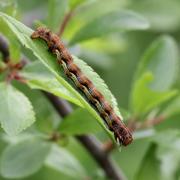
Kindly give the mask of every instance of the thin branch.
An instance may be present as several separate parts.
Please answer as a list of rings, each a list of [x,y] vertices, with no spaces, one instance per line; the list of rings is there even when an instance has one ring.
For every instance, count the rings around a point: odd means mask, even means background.
[[[109,179],[116,180],[121,180],[125,179],[124,175],[123,174],[120,170],[114,163],[109,156],[109,154],[105,151],[104,150],[102,144],[93,136],[82,135],[80,136],[75,136],[76,138],[87,150],[104,171],[106,175]],[[60,99],[53,95],[49,93],[44,92],[45,95],[49,100],[57,111],[61,117],[65,117],[71,113],[73,112],[72,108],[69,103],[65,101]]]
[[[106,153],[102,147],[101,143],[93,136],[90,136],[85,135],[81,136],[76,136],[76,137],[89,152],[96,161],[104,171],[106,175],[109,179],[116,180],[120,180],[125,179],[124,175],[123,174],[116,164],[114,163],[108,154],[109,153]]]
[[[151,119],[149,119],[139,125],[137,129],[140,129],[149,128],[157,125],[164,121],[166,118],[165,117],[161,115],[162,116],[155,117]]]
[[[9,47],[8,42],[4,36],[0,35],[0,52],[1,52],[3,57],[3,61],[6,63],[8,63],[10,59]]]
[[[74,13],[74,11],[72,8],[65,16],[61,25],[58,33],[57,34],[61,37],[67,25]]]

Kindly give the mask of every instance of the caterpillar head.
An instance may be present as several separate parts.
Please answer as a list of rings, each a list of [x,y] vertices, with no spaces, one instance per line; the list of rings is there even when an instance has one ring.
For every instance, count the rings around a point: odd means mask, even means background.
[[[57,51],[58,45],[58,36],[54,34],[52,34],[50,30],[44,27],[39,27],[32,33],[31,37],[32,39],[36,39],[39,38],[44,40],[47,44],[49,48],[49,50],[55,54],[56,49]]]
[[[114,121],[112,124],[112,129],[114,133],[114,136],[117,142],[119,142],[119,144],[123,144],[121,145],[126,146],[130,144],[133,140],[133,139],[132,135],[130,131],[122,122]]]
[[[48,38],[50,32],[51,31],[46,28],[42,27],[38,27],[36,30],[36,31],[33,32],[31,36],[32,39],[40,38],[45,39],[43,38]]]

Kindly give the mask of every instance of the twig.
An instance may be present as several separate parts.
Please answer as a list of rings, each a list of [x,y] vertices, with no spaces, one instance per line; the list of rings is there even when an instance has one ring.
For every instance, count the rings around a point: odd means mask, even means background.
[[[165,117],[161,115],[162,116],[155,117],[151,119],[147,120],[143,123],[139,125],[137,129],[140,129],[149,128],[159,124],[166,119],[165,118]]]
[[[3,59],[4,64],[5,64],[3,68],[0,68],[0,73],[4,72],[4,71],[8,70],[7,77],[6,75],[6,80],[9,84],[13,79],[14,81],[14,79],[21,82],[22,83],[26,83],[25,77],[24,79],[19,73],[20,69],[21,71],[27,63],[27,60],[23,59],[19,60],[21,61],[17,63],[14,63],[12,62],[10,57],[9,46],[8,42],[4,36],[0,35],[0,52],[2,53]]]
[[[104,151],[104,150],[101,143],[94,137],[92,136],[83,135],[79,136],[76,136],[76,138],[87,150],[92,156],[95,160],[101,167],[104,171],[106,175],[109,179],[116,180],[120,180],[125,179],[124,175],[123,174],[120,170],[114,163],[111,159],[106,151]],[[73,111],[70,105],[70,104],[63,100],[62,100],[51,94],[44,92],[45,95],[49,100],[57,111],[61,117],[65,117],[71,113]]]
[[[58,33],[57,34],[61,37],[66,27],[74,12],[74,11],[72,8],[65,16],[61,25]]]
[[[10,56],[9,50],[9,46],[7,41],[4,36],[0,35],[0,52],[2,53],[3,59],[4,62],[7,63],[8,63],[10,59],[9,55]]]
[[[120,180],[125,179],[124,175],[123,174],[119,168],[117,166],[112,160],[109,156],[103,149],[100,142],[93,136],[88,136],[82,135],[84,136],[76,136],[76,137],[84,146],[94,158],[96,161],[101,167],[104,171],[106,175],[109,179],[116,180]]]

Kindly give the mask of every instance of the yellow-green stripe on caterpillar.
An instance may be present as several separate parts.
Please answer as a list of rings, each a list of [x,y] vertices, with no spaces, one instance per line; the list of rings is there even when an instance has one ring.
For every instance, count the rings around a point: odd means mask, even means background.
[[[32,40],[33,39],[39,38],[44,40],[47,44],[50,51],[57,56],[57,61],[62,67],[66,76],[73,81],[74,85],[83,93],[88,100],[95,108],[106,124],[108,126],[109,130],[113,132],[116,140],[118,140],[120,144],[126,146],[131,143],[133,139],[130,131],[125,125],[122,121],[121,119],[115,112],[111,105],[105,99],[101,92],[97,90],[97,89],[91,81],[83,74],[81,70],[74,62],[72,57],[68,51],[60,40],[58,36],[50,31],[49,29],[43,27],[39,27],[36,31],[35,30],[31,36]]]

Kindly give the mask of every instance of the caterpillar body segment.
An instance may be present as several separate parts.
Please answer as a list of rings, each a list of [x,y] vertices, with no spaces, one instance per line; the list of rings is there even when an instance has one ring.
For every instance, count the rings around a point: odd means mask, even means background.
[[[106,101],[104,96],[102,94],[94,85],[91,80],[83,74],[81,70],[74,62],[73,58],[60,40],[58,36],[50,31],[49,29],[43,27],[39,27],[36,31],[35,30],[31,36],[32,39],[36,39],[39,38],[44,40],[47,44],[50,52],[51,52],[56,55],[57,59],[57,61],[62,67],[66,76],[73,81],[74,85],[84,94],[90,103],[94,106],[96,110],[102,118],[107,126],[108,126],[109,130],[113,132],[114,134],[115,139],[121,144],[125,146],[126,146],[131,143],[133,139],[132,136],[131,132],[129,130],[122,121],[120,117],[116,115],[116,114],[110,103]]]

